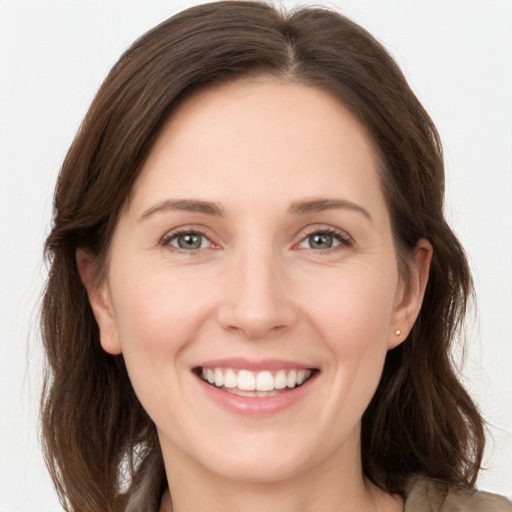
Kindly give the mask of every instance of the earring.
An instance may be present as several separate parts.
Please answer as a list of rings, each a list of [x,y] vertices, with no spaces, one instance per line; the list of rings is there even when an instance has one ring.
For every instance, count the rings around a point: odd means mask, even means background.
[[[401,334],[401,330],[399,329],[398,328],[395,332],[396,336],[400,336]]]

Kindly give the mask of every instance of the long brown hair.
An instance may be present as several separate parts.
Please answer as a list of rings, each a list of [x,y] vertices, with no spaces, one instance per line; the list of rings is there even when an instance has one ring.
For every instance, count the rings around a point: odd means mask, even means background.
[[[101,270],[120,211],[162,126],[183,99],[208,86],[254,75],[268,75],[321,88],[333,94],[364,124],[379,156],[382,186],[390,212],[400,270],[406,278],[408,257],[420,238],[427,238],[433,246],[433,262],[421,312],[407,340],[388,354],[380,384],[362,420],[362,456],[365,475],[384,491],[404,494],[409,477],[419,474],[456,484],[473,485],[480,467],[484,441],[483,422],[474,404],[458,380],[450,359],[450,346],[462,322],[473,287],[464,251],[443,217],[444,174],[442,152],[437,131],[391,57],[370,34],[340,14],[321,8],[301,8],[287,14],[260,2],[225,1],[198,6],[179,13],[144,35],[129,48],[110,72],[94,100],[62,166],[55,194],[53,227],[45,248],[50,267],[42,311],[42,330],[48,365],[42,401],[42,433],[47,463],[64,507],[69,511],[92,512],[117,510],[121,494],[129,500],[142,489],[156,505],[166,484],[155,427],[134,394],[121,356],[108,355],[100,346],[98,329],[76,266],[76,250],[81,247],[94,257]]]

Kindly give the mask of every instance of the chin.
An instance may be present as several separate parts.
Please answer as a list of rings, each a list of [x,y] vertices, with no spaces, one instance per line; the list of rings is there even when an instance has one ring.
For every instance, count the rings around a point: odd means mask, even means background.
[[[194,466],[203,470],[215,477],[228,480],[256,484],[270,484],[285,481],[307,472],[329,457],[330,453],[338,451],[337,447],[326,442],[326,434],[320,436],[318,431],[309,435],[302,429],[284,430],[279,421],[273,428],[262,429],[258,432],[241,432],[217,433],[210,431],[208,436],[191,435],[186,442],[180,444],[180,452],[186,459],[194,461]]]
[[[270,449],[264,450],[259,449],[259,453],[247,453],[241,457],[239,453],[233,452],[231,457],[227,457],[212,464],[208,461],[208,469],[213,473],[225,479],[247,483],[262,484],[270,484],[285,481],[308,469],[306,458],[297,453],[282,454],[282,450],[277,454]]]

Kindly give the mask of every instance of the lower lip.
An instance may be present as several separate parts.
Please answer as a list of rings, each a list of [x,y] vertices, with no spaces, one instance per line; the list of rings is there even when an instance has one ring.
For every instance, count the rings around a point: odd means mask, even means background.
[[[315,381],[318,374],[315,372],[303,385],[277,395],[265,397],[251,397],[239,396],[213,386],[205,382],[197,376],[197,379],[202,388],[213,401],[222,408],[230,412],[250,416],[267,416],[278,413],[292,406],[299,401],[309,392]]]

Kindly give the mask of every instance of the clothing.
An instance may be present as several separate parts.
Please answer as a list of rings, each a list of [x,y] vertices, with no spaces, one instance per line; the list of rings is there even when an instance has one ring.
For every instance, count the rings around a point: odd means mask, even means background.
[[[501,496],[481,491],[451,486],[443,482],[437,481],[422,477],[411,479],[410,485],[405,497],[404,512],[512,512],[512,502]],[[147,488],[143,487],[130,498],[120,501],[118,512],[156,512],[160,511],[160,505],[151,505],[147,499]]]
[[[405,499],[404,512],[512,512],[512,503],[502,496],[485,492],[468,489],[456,488],[445,483],[425,478],[418,478],[411,481],[411,485]]]

